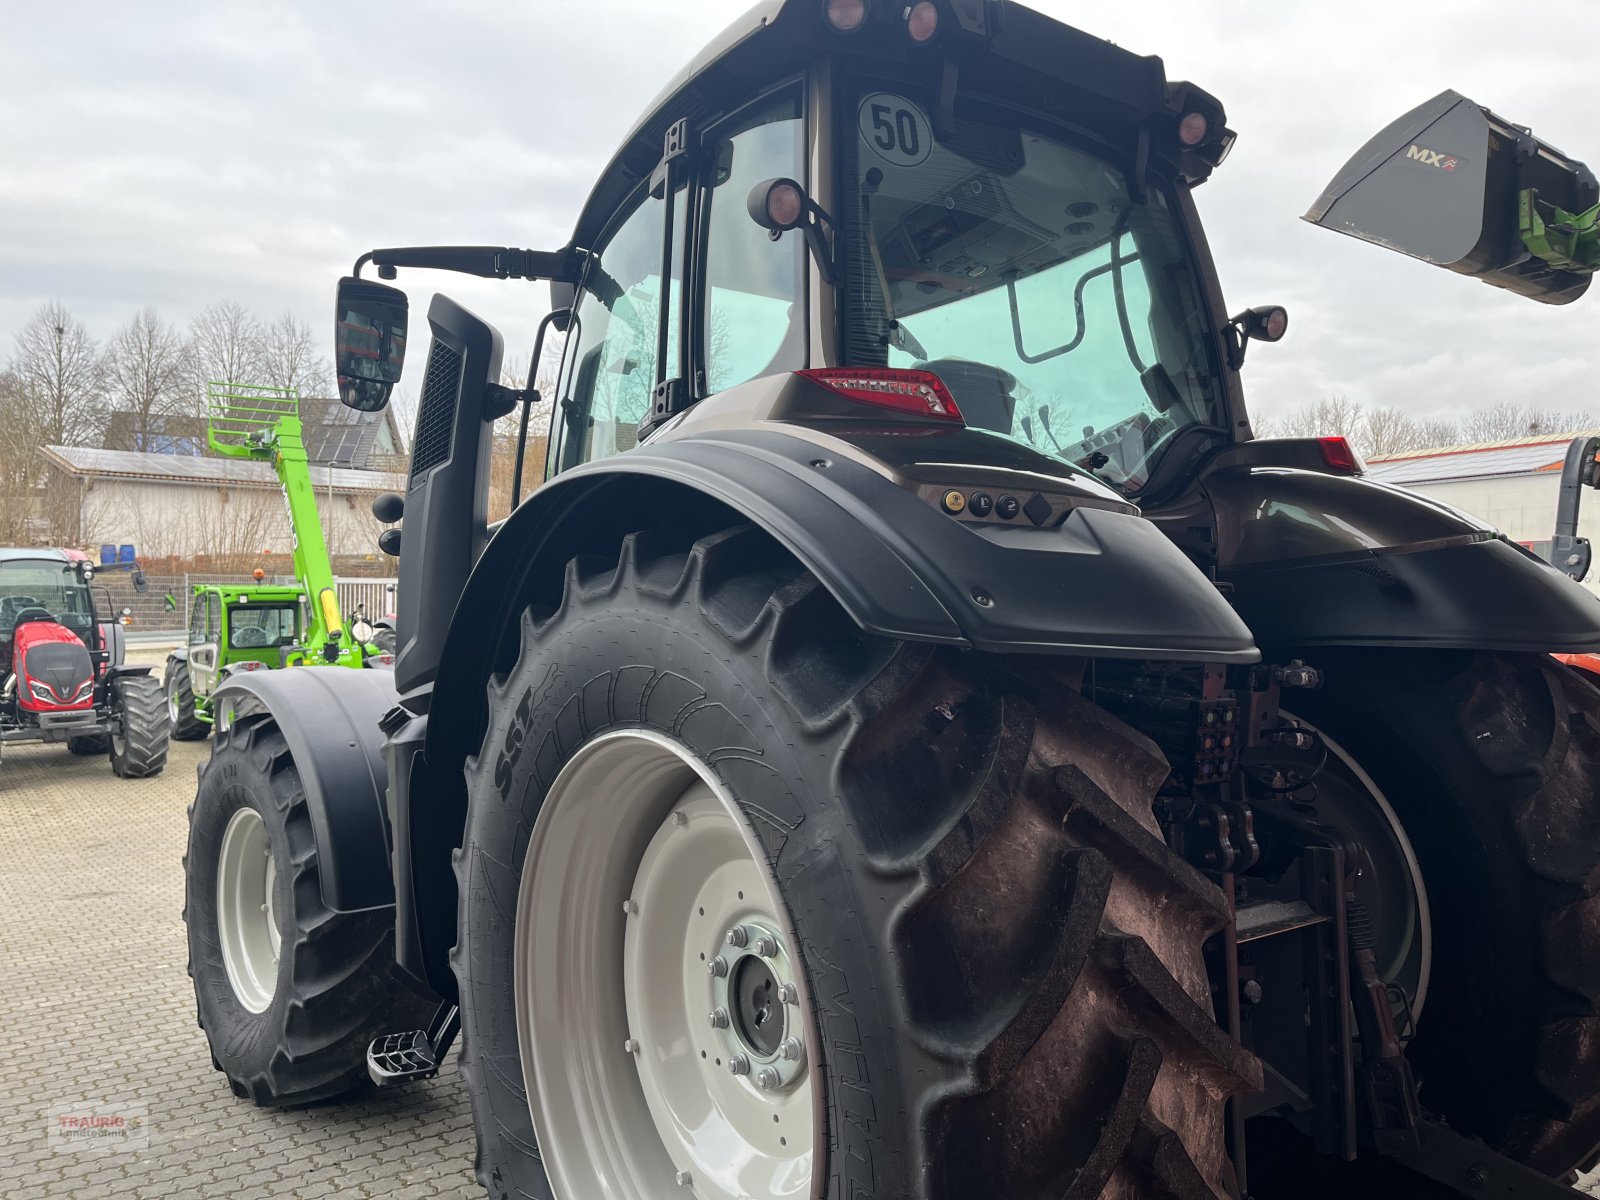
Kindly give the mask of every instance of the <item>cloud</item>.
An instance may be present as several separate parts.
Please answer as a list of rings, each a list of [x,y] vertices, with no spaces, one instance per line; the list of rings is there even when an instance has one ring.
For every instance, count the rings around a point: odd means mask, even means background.
[[[76,5],[11,5],[7,14],[8,60],[0,95],[0,348],[43,301],[58,296],[102,338],[147,302],[180,321],[226,296],[269,316],[290,309],[319,327],[330,308],[334,280],[372,245],[480,242],[554,248],[565,243],[587,191],[636,117],[673,74],[746,7],[744,0],[609,0],[384,4],[138,5],[92,0]],[[1241,139],[1233,156],[1197,196],[1231,308],[1278,301],[1292,309],[1289,338],[1254,350],[1245,375],[1253,406],[1280,411],[1331,392],[1424,415],[1514,398],[1557,408],[1588,404],[1598,347],[1583,305],[1554,310],[1306,225],[1297,218],[1350,154],[1396,115],[1451,86],[1576,153],[1600,158],[1570,106],[1595,74],[1595,53],[1581,37],[1546,39],[1535,54],[1507,29],[1499,0],[1424,6],[1362,0],[1326,5],[1150,0],[1120,7],[1040,0],[1036,6],[1140,53],[1164,54],[1170,78],[1189,78],[1221,98]],[[419,309],[435,287],[447,291],[503,328],[509,353],[527,354],[546,289],[419,274],[405,280]],[[1542,29],[1586,28],[1585,0],[1554,0],[1541,9]]]

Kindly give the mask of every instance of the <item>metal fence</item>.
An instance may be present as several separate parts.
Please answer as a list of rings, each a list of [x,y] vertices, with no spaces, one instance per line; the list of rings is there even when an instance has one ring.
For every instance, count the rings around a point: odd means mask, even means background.
[[[369,619],[373,620],[395,611],[397,580],[392,578],[377,578],[337,577],[335,581],[341,612],[348,614],[353,613],[359,604]]]

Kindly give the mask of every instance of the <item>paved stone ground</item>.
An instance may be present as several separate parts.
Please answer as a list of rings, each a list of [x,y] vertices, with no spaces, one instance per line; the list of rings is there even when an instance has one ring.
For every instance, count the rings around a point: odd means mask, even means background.
[[[468,1104],[451,1065],[438,1079],[401,1091],[293,1113],[268,1112],[233,1097],[210,1061],[186,973],[180,862],[186,835],[185,811],[206,743],[174,743],[168,769],[150,781],[118,781],[103,757],[75,758],[62,746],[12,745],[0,765],[0,1021],[6,1054],[0,1075],[0,1198],[127,1197],[136,1200],[175,1197],[482,1197],[471,1175],[472,1139]],[[60,1142],[49,1132],[61,1112],[147,1114],[147,1144]]]

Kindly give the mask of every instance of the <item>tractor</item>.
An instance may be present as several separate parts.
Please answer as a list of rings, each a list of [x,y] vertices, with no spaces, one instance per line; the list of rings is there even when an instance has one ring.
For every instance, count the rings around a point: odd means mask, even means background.
[[[207,389],[208,443],[218,455],[270,462],[282,487],[290,522],[296,585],[268,586],[259,567],[251,585],[196,584],[191,591],[187,644],[168,655],[163,686],[174,738],[184,740],[204,739],[218,719],[213,700],[222,682],[236,672],[308,665],[392,666],[392,626],[385,619],[369,623],[362,612],[347,620],[341,614],[302,436],[298,393],[293,389],[212,382]]]
[[[219,688],[235,715],[200,772],[185,862],[190,973],[214,1063],[238,1096],[281,1108],[433,1076],[456,1038],[488,1194],[555,1200],[1352,1196],[1560,1196],[1600,1147],[1600,921],[1600,690],[1550,655],[1600,650],[1600,600],[1484,523],[1372,480],[1342,438],[1254,439],[1241,381],[1248,351],[1285,336],[1287,312],[1271,304],[1228,313],[1193,198],[1235,143],[1220,100],[1144,58],[1009,1],[765,0],[679,73],[627,134],[558,250],[455,246],[373,249],[338,286],[334,328],[341,400],[362,411],[384,407],[404,367],[410,301],[386,281],[413,267],[549,283],[527,387],[500,384],[501,334],[446,296],[433,297],[408,485],[380,545],[399,559],[396,670],[240,672]],[[491,423],[550,421],[547,462],[516,462],[505,522],[487,522]],[[1469,148],[1508,172],[1547,168],[1533,137]],[[550,331],[565,334],[553,395],[532,385]],[[1535,296],[1566,280],[1488,263]],[[1476,197],[1494,222],[1513,198]]]
[[[0,745],[25,741],[64,742],[75,755],[108,754],[114,773],[123,778],[145,778],[159,773],[166,764],[169,731],[159,689],[148,668],[124,663],[126,609],[120,618],[111,614],[108,598],[90,586],[97,570],[81,552],[46,549],[0,548]],[[137,590],[146,590],[145,578],[136,564],[127,564]]]

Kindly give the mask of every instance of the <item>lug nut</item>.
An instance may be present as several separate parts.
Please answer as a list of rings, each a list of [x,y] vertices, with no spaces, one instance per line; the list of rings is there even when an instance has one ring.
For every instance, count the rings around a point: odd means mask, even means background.
[[[709,1013],[709,1025],[715,1029],[727,1029],[730,1024],[730,1017],[727,1009],[719,1008]]]
[[[712,976],[718,978],[724,977],[728,974],[729,966],[727,960],[719,955],[711,960],[707,965],[708,973]]]
[[[742,926],[737,926],[729,929],[726,934],[726,941],[728,945],[742,949],[748,945],[749,937],[747,930]]]
[[[679,827],[683,827],[687,825],[689,821],[689,817],[685,812],[678,810],[673,813],[671,818],[674,825]]]
[[[763,1069],[757,1077],[758,1086],[765,1090],[771,1090],[777,1088],[781,1082],[781,1077],[775,1069],[769,1067]]]
[[[736,1054],[729,1059],[728,1068],[731,1074],[737,1077],[749,1076],[751,1070],[751,1064],[749,1058],[742,1054]]]
[[[628,1038],[624,1044],[624,1049],[627,1054],[637,1054],[640,1049],[640,1044],[636,1039]]]
[[[797,1039],[791,1037],[783,1041],[780,1047],[780,1053],[783,1059],[790,1061],[798,1061],[803,1055],[803,1044]]]
[[[782,1003],[789,1005],[799,1005],[799,996],[797,986],[792,983],[783,983],[779,990],[779,997]]]
[[[770,936],[763,936],[758,938],[755,944],[756,953],[761,957],[769,959],[776,957],[778,953],[778,946],[776,940]]]
[[[679,1187],[689,1187],[693,1182],[691,1173],[684,1171],[678,1171],[674,1179]]]
[[[623,902],[622,908],[624,913],[628,915],[636,915],[639,911],[639,907],[636,901],[630,899]]]

